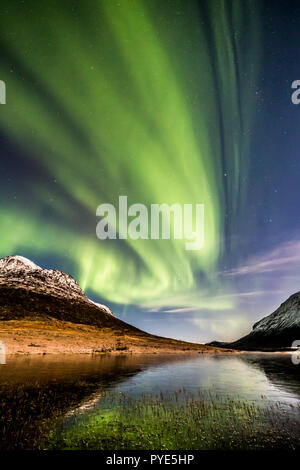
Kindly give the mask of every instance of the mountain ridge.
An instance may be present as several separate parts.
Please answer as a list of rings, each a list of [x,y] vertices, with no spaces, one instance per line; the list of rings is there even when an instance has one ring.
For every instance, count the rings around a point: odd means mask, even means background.
[[[300,291],[289,297],[272,313],[264,317],[253,325],[251,332],[238,340],[231,342],[226,342],[214,341],[206,344],[213,346],[237,349],[244,349],[248,350],[255,349],[282,349],[291,348],[294,341],[300,339]]]
[[[95,303],[87,297],[73,277],[59,270],[43,269],[30,260],[19,255],[5,257],[0,259],[0,339],[7,344],[7,349],[11,354],[16,353],[30,354],[37,353],[63,353],[118,352],[123,351],[140,353],[177,352],[218,352],[218,349],[201,344],[193,343],[157,336],[143,331],[123,321],[115,316],[108,306]]]
[[[91,301],[84,293],[75,279],[70,275],[55,269],[43,269],[30,260],[19,255],[15,255],[0,258],[0,320],[11,320],[36,315],[37,317],[50,316],[60,320],[72,321],[76,323],[82,323],[97,326],[102,326],[108,322],[113,321],[119,324],[121,320],[116,318],[108,307]]]

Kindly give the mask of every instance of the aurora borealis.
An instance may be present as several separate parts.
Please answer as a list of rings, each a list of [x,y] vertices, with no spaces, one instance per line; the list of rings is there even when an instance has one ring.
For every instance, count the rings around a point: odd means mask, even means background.
[[[268,312],[255,311],[256,304],[241,307],[241,299],[274,291],[273,278],[256,276],[247,279],[238,269],[272,255],[276,249],[284,252],[297,236],[296,212],[293,225],[285,223],[293,208],[285,193],[277,205],[283,182],[282,151],[286,162],[295,160],[296,126],[294,132],[287,114],[297,119],[297,111],[288,98],[289,84],[297,78],[296,56],[291,53],[288,65],[278,62],[278,44],[282,44],[280,22],[289,22],[276,2],[249,0],[115,0],[55,1],[50,2],[20,1],[1,3],[0,30],[1,63],[0,76],[7,86],[7,104],[0,107],[1,157],[1,255],[18,254],[29,257],[39,264],[64,270],[73,275],[90,297],[112,306],[119,316],[150,331],[165,333],[171,328],[173,336],[207,340],[212,334],[221,335],[228,328],[236,335],[248,325],[249,319]],[[130,204],[205,204],[205,245],[200,251],[185,251],[183,240],[98,240],[95,233],[97,205],[104,203],[116,204],[120,195],[127,195]],[[277,108],[282,97],[283,108],[273,115],[268,113],[276,83],[274,69],[279,70],[284,86],[277,80]],[[292,201],[297,197],[297,160],[295,170],[286,173],[288,190]],[[297,28],[296,20],[283,40],[287,45]],[[287,126],[293,137],[286,144],[280,136]],[[262,294],[261,309],[269,305]]]

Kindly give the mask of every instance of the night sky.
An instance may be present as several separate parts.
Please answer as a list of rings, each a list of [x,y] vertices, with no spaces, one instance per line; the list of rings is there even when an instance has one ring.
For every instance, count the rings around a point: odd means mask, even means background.
[[[300,290],[300,235],[299,216],[300,186],[300,107],[291,103],[292,81],[300,79],[300,1],[254,0],[54,0],[50,2],[2,0],[0,8],[0,79],[6,82],[7,103],[0,106],[1,185],[0,214],[1,219],[0,256],[19,254],[27,257],[43,267],[60,269],[73,275],[91,299],[109,305],[120,318],[152,333],[195,341],[232,340],[247,332],[255,321],[270,313],[291,294]],[[205,245],[200,251],[186,251],[182,240],[99,240],[96,236],[96,208],[101,202],[117,205],[119,195],[127,195],[129,203],[205,204]]]

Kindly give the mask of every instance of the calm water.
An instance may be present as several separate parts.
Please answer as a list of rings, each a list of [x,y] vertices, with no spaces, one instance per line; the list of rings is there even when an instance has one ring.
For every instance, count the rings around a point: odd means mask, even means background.
[[[165,357],[162,363],[158,357],[153,364],[149,364],[149,358],[142,357],[134,358],[140,372],[130,374],[118,383],[108,384],[107,389],[133,396],[144,394],[170,393],[183,389],[196,395],[200,392],[211,392],[221,398],[228,397],[239,399],[258,404],[272,403],[280,403],[288,406],[300,404],[300,367],[292,363],[290,354],[253,354],[247,354],[207,356],[203,355],[180,358],[169,360]],[[85,402],[78,408],[79,413],[101,405],[101,394],[98,401],[96,393],[92,399]]]
[[[300,366],[292,365],[290,354],[250,354],[179,356],[133,356],[129,355],[117,356],[54,356],[9,358],[6,365],[0,365],[0,399],[2,406],[2,414],[0,420],[0,435],[2,449],[10,446],[32,448],[42,431],[58,416],[67,425],[73,421],[74,416],[88,416],[91,409],[96,409],[100,406],[103,390],[121,392],[134,396],[176,391],[182,389],[194,394],[209,391],[221,397],[230,397],[260,404],[267,402],[280,403],[289,407],[300,403]]]
[[[221,396],[234,395],[240,398],[255,402],[261,401],[262,397],[266,397],[271,401],[280,401],[289,403],[300,401],[300,366],[296,366],[291,363],[290,355],[234,355],[226,356],[200,356],[168,364],[157,365],[149,368],[116,386],[116,390],[132,394],[151,393],[174,391],[183,388],[193,393],[210,390]]]

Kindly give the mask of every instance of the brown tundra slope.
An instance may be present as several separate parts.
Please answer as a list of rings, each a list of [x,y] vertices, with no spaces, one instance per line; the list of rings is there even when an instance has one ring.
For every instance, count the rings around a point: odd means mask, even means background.
[[[97,304],[88,299],[76,281],[70,276],[58,270],[43,269],[31,261],[21,256],[9,256],[0,259],[0,340],[6,344],[6,353],[65,353],[122,352],[216,352],[223,351],[216,348],[199,344],[184,342],[152,335],[130,325],[115,317],[109,308],[103,305]]]

